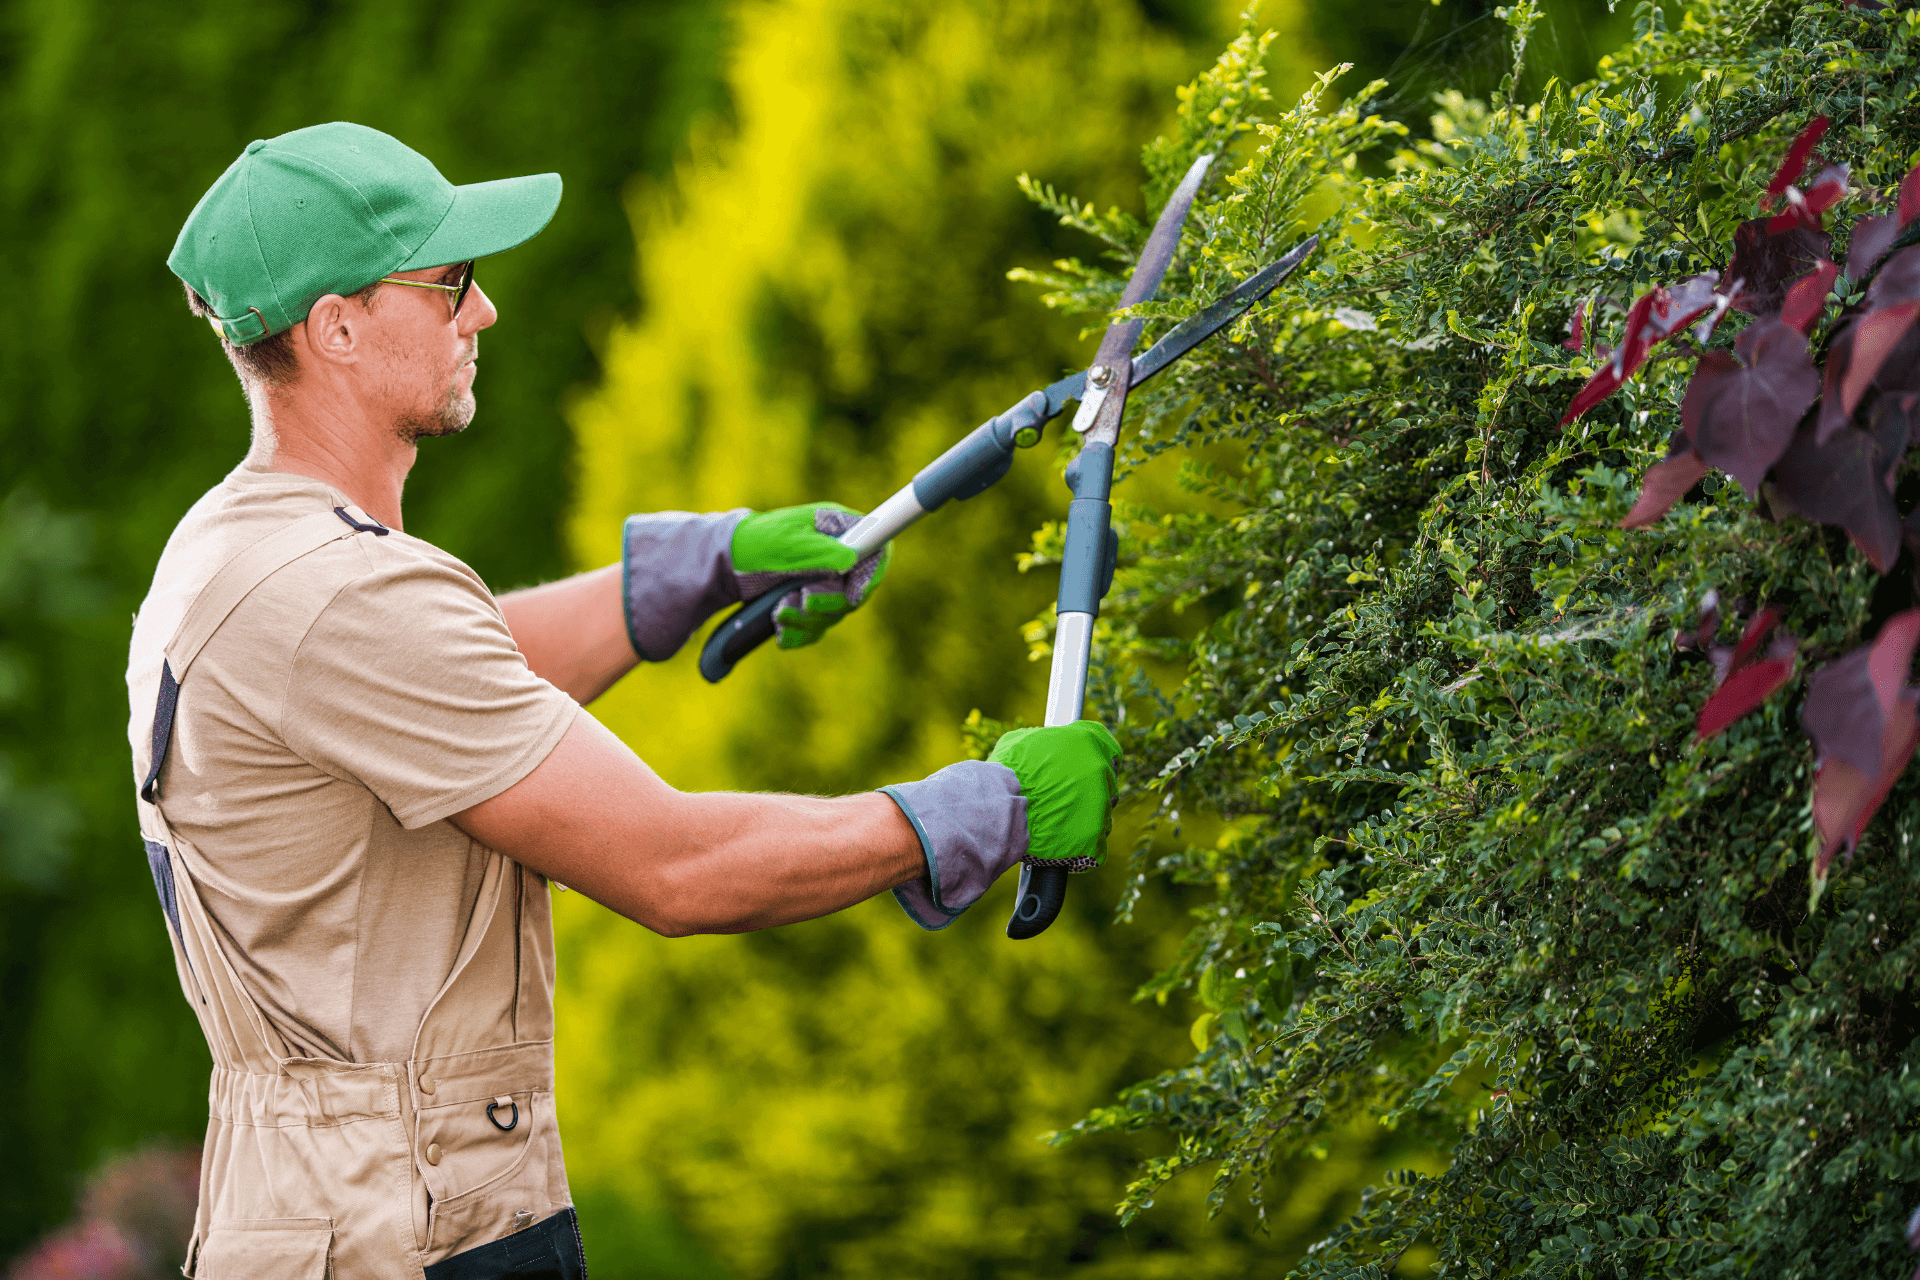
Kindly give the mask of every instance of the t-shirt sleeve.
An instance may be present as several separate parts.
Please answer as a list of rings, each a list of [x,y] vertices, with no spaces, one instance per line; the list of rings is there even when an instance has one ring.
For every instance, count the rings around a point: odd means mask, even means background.
[[[282,710],[280,736],[296,753],[327,774],[359,782],[386,804],[404,828],[426,826],[503,792],[531,772],[556,747],[580,710],[574,700],[529,670],[492,598],[479,583],[451,567],[423,560],[387,561],[342,588],[314,622],[297,649]]]

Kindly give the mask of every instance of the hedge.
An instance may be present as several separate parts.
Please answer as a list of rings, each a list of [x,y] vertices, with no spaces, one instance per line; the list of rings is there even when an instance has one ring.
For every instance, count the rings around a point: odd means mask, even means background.
[[[1517,97],[1539,10],[1529,1],[1506,9],[1514,70],[1488,102],[1441,93],[1429,142],[1369,113],[1378,83],[1329,108],[1327,84],[1284,112],[1267,103],[1251,29],[1184,94],[1179,128],[1145,149],[1153,205],[1197,153],[1227,149],[1158,303],[1155,325],[1186,315],[1317,227],[1324,246],[1315,266],[1145,398],[1127,435],[1133,465],[1184,450],[1189,510],[1128,509],[1124,566],[1100,627],[1096,712],[1123,733],[1128,792],[1156,815],[1133,872],[1214,889],[1180,956],[1146,991],[1194,993],[1196,1059],[1131,1089],[1062,1136],[1161,1129],[1175,1146],[1146,1167],[1120,1208],[1131,1218],[1170,1180],[1212,1169],[1214,1202],[1274,1195],[1263,1175],[1360,1116],[1423,1134],[1448,1154],[1443,1169],[1389,1177],[1300,1264],[1301,1276],[1565,1276],[1896,1275],[1911,1267],[1902,1229],[1920,1189],[1920,1080],[1913,1067],[1920,788],[1907,770],[1915,557],[1879,520],[1920,498],[1905,444],[1902,347],[1872,376],[1868,317],[1903,300],[1896,263],[1847,258],[1914,230],[1897,194],[1920,149],[1920,14],[1874,5],[1704,2],[1634,10],[1634,36],[1587,81]],[[1123,272],[1068,261],[1040,277],[1053,303],[1096,316],[1113,305]],[[1145,230],[1034,185],[1035,197],[1127,259]],[[1794,229],[1830,236],[1834,271],[1779,263]],[[1036,563],[1058,554],[1057,527],[1035,535]]]

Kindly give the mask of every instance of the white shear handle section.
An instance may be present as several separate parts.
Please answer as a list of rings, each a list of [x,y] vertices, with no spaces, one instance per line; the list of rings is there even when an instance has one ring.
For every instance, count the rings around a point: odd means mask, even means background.
[[[1045,725],[1050,727],[1072,723],[1081,718],[1089,666],[1093,615],[1085,612],[1065,612],[1058,615],[1053,647],[1049,688],[1046,706]]]
[[[852,548],[862,557],[876,552],[895,536],[926,514],[910,484],[898,490],[873,511],[839,536],[838,541]]]

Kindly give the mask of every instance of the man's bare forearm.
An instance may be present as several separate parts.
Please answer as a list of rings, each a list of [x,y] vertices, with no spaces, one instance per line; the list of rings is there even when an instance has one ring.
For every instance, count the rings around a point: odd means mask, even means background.
[[[692,793],[681,797],[688,811],[683,829],[701,830],[704,835],[658,863],[659,873],[648,880],[649,905],[669,934],[743,932],[816,918],[846,908],[927,873],[919,838],[899,808],[883,793],[828,798],[786,794]]]
[[[498,599],[515,640],[532,671],[585,705],[597,698],[639,663],[626,628],[621,565],[616,564],[544,585],[513,592]]]
[[[925,874],[925,856],[913,826],[890,798],[878,792],[833,798],[780,794],[682,793],[668,786],[590,714],[582,713],[549,758],[508,791],[454,816],[453,821],[475,839],[662,934],[727,933],[770,927],[829,914]]]

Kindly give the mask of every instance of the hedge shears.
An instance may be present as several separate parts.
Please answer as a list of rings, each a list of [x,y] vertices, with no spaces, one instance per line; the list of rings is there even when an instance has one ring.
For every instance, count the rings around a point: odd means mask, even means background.
[[[1084,437],[1083,447],[1065,471],[1072,492],[1057,601],[1057,619],[1044,724],[1068,724],[1082,717],[1094,621],[1114,577],[1118,548],[1109,502],[1118,432],[1129,393],[1260,302],[1318,246],[1313,235],[1282,258],[1242,281],[1224,297],[1182,322],[1138,358],[1131,355],[1146,324],[1143,318],[1120,319],[1109,325],[1090,367],[1034,392],[1004,413],[981,424],[838,538],[863,558],[951,499],[965,500],[984,492],[1010,471],[1015,451],[1038,444],[1045,424],[1078,401],[1071,427]],[[1184,223],[1213,156],[1197,159],[1163,209],[1115,309],[1129,308],[1152,299],[1177,249]],[[776,588],[747,603],[715,628],[701,652],[700,671],[710,683],[722,680],[743,657],[775,634],[774,613],[790,586]],[[1034,937],[1052,924],[1065,900],[1067,871],[1023,864],[1015,909],[1006,932],[1015,940]]]

